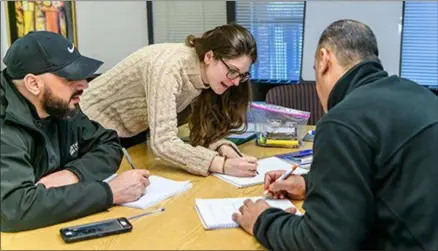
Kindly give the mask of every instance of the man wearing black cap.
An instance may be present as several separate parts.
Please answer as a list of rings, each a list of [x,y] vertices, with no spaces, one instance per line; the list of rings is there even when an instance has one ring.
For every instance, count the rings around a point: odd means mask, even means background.
[[[1,232],[14,232],[51,225],[105,210],[114,204],[129,202],[139,198],[149,183],[147,170],[131,170],[123,173],[107,183],[101,181],[117,171],[123,155],[117,134],[88,119],[79,108],[79,102],[82,91],[88,87],[86,79],[92,76],[103,62],[82,56],[70,42],[59,34],[42,31],[30,33],[14,42],[6,54],[3,61],[7,67],[1,75]]]

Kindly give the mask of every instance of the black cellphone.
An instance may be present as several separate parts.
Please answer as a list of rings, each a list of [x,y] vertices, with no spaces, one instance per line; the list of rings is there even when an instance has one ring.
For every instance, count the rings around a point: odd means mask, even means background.
[[[125,217],[113,219],[81,225],[64,228],[60,229],[60,233],[65,243],[69,243],[98,238],[106,236],[124,233],[132,231],[132,224]]]

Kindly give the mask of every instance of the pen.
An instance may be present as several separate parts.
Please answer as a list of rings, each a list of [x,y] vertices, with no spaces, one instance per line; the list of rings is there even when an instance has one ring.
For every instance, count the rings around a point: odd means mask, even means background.
[[[122,148],[122,152],[123,150],[124,155],[132,169],[136,169],[128,152],[125,148]]]
[[[280,158],[291,159],[306,157],[310,156],[314,153],[313,152],[312,150],[304,150],[300,151],[291,152],[283,154],[275,155]]]
[[[229,146],[237,153],[239,157],[243,157],[243,156],[234,146],[230,144]],[[257,176],[259,174],[257,170],[256,171]]]
[[[165,210],[165,208],[162,208],[148,212],[142,213],[128,218],[126,219],[131,220],[141,217],[152,214],[162,212],[166,211]]]
[[[293,164],[291,169],[287,171],[277,179],[274,183],[280,180],[285,180],[291,173],[292,175],[293,170],[294,172],[298,166],[297,164]],[[268,194],[268,190],[265,190],[264,193],[264,195],[267,195]]]
[[[308,156],[313,154],[313,150],[301,150],[301,151],[289,153],[288,155],[292,157],[298,158]]]

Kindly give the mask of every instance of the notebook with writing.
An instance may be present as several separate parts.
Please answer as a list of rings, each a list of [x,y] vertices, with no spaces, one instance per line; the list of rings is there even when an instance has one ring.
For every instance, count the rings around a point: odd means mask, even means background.
[[[264,183],[264,177],[267,172],[275,170],[288,170],[292,168],[291,164],[277,157],[268,157],[270,158],[265,158],[258,161],[258,165],[257,170],[259,174],[253,177],[236,177],[228,175],[215,173],[213,175],[239,188],[247,187],[262,184]],[[296,175],[301,175],[306,173],[310,170],[299,167],[292,173]]]
[[[184,192],[192,187],[191,181],[176,181],[168,179],[158,176],[149,176],[150,185],[146,189],[144,194],[137,201],[121,204],[123,206],[135,208],[144,209],[148,207],[153,206],[164,200],[176,195]],[[115,174],[103,181],[107,182],[116,177],[117,175]]]
[[[202,223],[205,229],[209,230],[218,229],[230,228],[234,228],[238,227],[238,224],[232,220],[232,214],[239,211],[239,207],[243,205],[243,201],[250,199],[254,201],[254,202],[263,197],[241,197],[239,198],[229,198],[207,199],[195,199],[195,208]],[[265,199],[268,204],[273,207],[279,208],[284,210],[288,208],[295,207],[290,201],[285,199],[283,200]],[[296,215],[303,215],[301,212],[297,211]]]

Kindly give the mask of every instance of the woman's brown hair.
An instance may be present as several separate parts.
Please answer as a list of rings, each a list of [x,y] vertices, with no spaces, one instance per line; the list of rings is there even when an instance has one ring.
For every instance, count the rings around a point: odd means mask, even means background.
[[[217,95],[210,89],[204,89],[198,97],[192,104],[192,111],[188,120],[190,131],[190,141],[193,146],[199,145],[207,147],[212,143],[227,136],[231,130],[238,129],[243,126],[242,133],[247,127],[247,119],[248,107],[252,96],[250,82],[249,80],[228,89],[223,95]],[[249,56],[254,64],[257,58],[256,41],[250,32],[242,26],[235,24],[227,24],[208,31],[198,38],[192,35],[188,36],[186,40],[186,45],[195,48],[201,62],[203,62],[205,54],[211,50],[216,60],[221,59],[233,59],[245,55]]]

